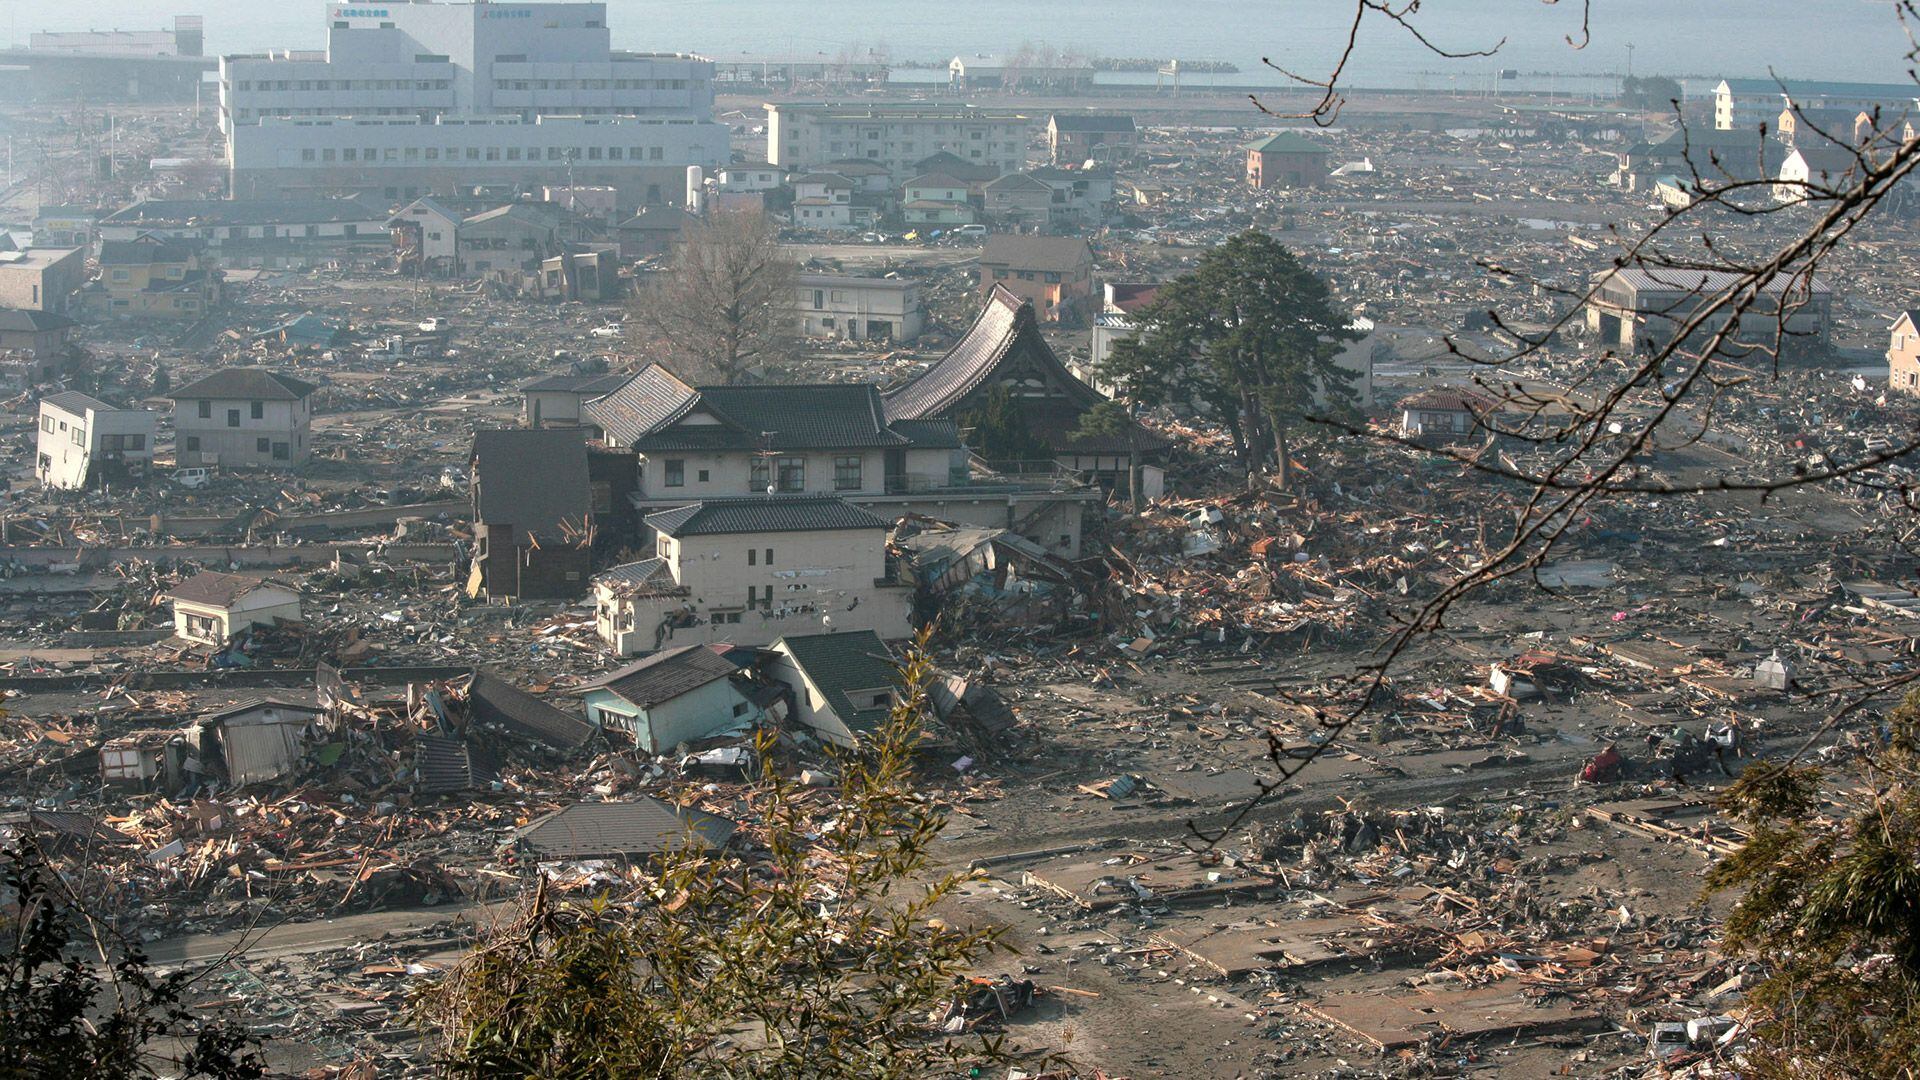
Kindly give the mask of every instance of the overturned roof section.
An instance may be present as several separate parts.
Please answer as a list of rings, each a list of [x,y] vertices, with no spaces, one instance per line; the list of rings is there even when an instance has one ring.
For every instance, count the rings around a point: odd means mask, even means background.
[[[596,731],[589,723],[542,700],[483,668],[475,671],[468,692],[471,719],[485,724],[502,726],[521,735],[562,750],[576,749],[592,739]]]

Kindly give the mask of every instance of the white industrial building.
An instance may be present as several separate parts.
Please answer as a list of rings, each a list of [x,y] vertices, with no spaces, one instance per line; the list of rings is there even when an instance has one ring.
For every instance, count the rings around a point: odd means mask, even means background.
[[[686,165],[714,166],[728,159],[728,130],[712,120],[712,62],[695,56],[612,51],[603,3],[405,3],[327,7],[328,47],[324,52],[281,51],[221,58],[221,115],[236,197],[358,191],[394,200],[494,186],[530,190],[558,181],[618,188],[624,205],[680,199]]]
[[[811,337],[835,337],[859,340],[889,340],[906,343],[916,340],[924,330],[925,318],[917,283],[909,279],[804,273],[796,275],[795,317],[799,332]]]

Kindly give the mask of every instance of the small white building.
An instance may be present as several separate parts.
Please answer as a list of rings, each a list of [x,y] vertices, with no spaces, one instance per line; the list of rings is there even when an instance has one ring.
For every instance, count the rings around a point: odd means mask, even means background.
[[[69,391],[47,396],[40,401],[35,474],[43,487],[61,490],[81,490],[142,474],[151,463],[158,415],[148,410],[122,409],[85,394]]]
[[[396,249],[405,252],[409,246],[416,251],[423,269],[451,273],[456,265],[459,228],[464,216],[434,198],[422,197],[404,206],[388,220],[388,228],[396,239]]]
[[[326,712],[316,706],[267,697],[244,700],[200,719],[188,732],[188,743],[197,750],[201,770],[224,774],[227,783],[234,786],[270,781],[294,771],[304,759],[309,744],[316,741],[316,725]]]
[[[272,626],[277,618],[295,622],[301,619],[301,597],[292,587],[267,579],[210,571],[200,573],[176,586],[168,595],[173,604],[176,635],[184,639],[220,647],[225,645],[234,635],[253,626]]]
[[[781,167],[764,162],[729,163],[720,167],[717,173],[717,185],[721,191],[729,193],[748,193],[775,190],[781,186],[785,173]]]
[[[887,521],[837,498],[766,496],[700,502],[648,515],[644,522],[656,535],[655,557],[613,568],[592,579],[597,632],[618,654],[627,655],[681,645],[723,642],[758,647],[788,633],[866,629],[894,639],[909,635],[913,587],[890,573],[886,554]]]
[[[812,729],[814,735],[826,743],[851,748],[885,721],[897,699],[901,676],[896,661],[878,635],[865,630],[785,636],[772,644],[773,659],[764,667],[767,675],[790,690],[793,700],[792,718]]]
[[[925,328],[925,316],[916,282],[899,278],[879,278],[850,275],[802,273],[796,276],[795,318],[799,331],[807,336],[909,342],[918,338]]]

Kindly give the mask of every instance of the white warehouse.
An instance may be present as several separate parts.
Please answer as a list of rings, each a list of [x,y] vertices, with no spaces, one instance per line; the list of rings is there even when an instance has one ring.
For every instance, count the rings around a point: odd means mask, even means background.
[[[603,3],[406,3],[361,6],[327,5],[328,48],[323,52],[278,51],[221,58],[221,127],[226,136],[234,197],[288,197],[332,193],[363,193],[392,200],[493,186],[532,190],[568,177],[573,184],[615,186],[624,205],[679,200],[686,165],[717,166],[729,158],[727,128],[712,121],[712,62],[688,55],[612,51]]]

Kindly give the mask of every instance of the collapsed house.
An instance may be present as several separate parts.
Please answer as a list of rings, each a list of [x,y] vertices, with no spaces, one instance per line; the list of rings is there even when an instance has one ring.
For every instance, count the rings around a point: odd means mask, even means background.
[[[472,475],[470,487],[475,535],[473,563],[467,587],[469,594],[531,599],[570,598],[585,590],[592,562],[593,517],[586,444],[581,429],[483,429],[476,432],[470,459]]]

